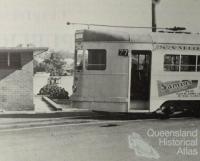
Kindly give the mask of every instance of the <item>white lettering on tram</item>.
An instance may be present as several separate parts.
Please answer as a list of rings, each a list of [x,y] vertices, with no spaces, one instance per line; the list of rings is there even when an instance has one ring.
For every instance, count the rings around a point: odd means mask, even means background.
[[[174,45],[168,44],[156,44],[154,49],[158,49],[169,50],[189,50],[200,51],[200,46],[198,45],[176,45],[172,44]]]

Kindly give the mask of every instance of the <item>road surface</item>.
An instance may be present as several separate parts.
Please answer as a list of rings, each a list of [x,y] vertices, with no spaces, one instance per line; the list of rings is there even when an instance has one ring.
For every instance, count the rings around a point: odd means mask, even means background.
[[[200,147],[199,143],[200,137],[199,133],[200,125],[200,120],[192,118],[178,118],[180,119],[158,120],[154,119],[140,120],[109,120],[105,121],[101,120],[92,121],[74,124],[69,124],[61,123],[43,127],[32,127],[15,129],[0,129],[0,161],[152,161],[156,160],[169,161],[199,161],[200,151]]]

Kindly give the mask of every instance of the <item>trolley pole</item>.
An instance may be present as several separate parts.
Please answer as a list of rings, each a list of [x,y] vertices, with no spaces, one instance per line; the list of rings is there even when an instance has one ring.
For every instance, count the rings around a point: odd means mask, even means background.
[[[156,32],[156,26],[157,28],[156,21],[156,4],[160,2],[160,0],[152,0],[152,32]]]
[[[152,2],[152,32],[156,32],[156,23],[155,10],[155,3]]]

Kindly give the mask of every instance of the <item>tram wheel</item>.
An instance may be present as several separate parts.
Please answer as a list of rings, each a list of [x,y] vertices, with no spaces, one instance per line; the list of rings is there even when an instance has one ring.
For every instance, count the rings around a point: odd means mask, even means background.
[[[174,108],[173,106],[162,106],[161,109],[161,118],[163,119],[167,119],[171,117],[169,116],[173,114],[175,109]]]
[[[200,118],[200,109],[199,108],[195,108],[193,111],[194,118],[195,117]]]

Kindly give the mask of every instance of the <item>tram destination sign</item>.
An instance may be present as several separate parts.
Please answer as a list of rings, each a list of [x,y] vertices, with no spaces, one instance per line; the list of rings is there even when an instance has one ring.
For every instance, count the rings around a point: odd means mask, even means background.
[[[183,45],[169,44],[156,44],[155,47],[155,49],[170,50],[187,50],[200,51],[200,45]]]

